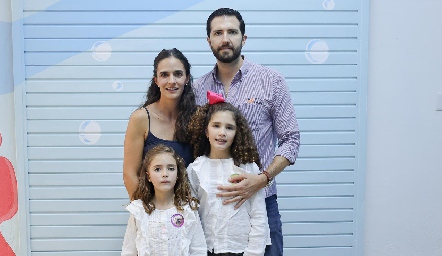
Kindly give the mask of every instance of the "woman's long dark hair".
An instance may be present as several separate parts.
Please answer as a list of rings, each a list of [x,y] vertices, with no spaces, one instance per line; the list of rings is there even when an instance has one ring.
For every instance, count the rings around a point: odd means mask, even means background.
[[[159,100],[161,96],[160,88],[155,84],[154,78],[157,77],[157,69],[160,61],[169,57],[173,57],[181,61],[185,69],[186,75],[189,80],[185,85],[184,89],[179,102],[179,110],[176,121],[175,128],[174,139],[180,142],[187,142],[189,141],[187,129],[187,126],[190,121],[191,117],[196,110],[196,106],[195,97],[192,87],[193,78],[190,72],[191,66],[187,58],[183,54],[182,52],[175,48],[171,49],[163,49],[157,56],[154,61],[153,71],[153,75],[150,86],[148,89],[145,103],[140,107],[145,107]]]

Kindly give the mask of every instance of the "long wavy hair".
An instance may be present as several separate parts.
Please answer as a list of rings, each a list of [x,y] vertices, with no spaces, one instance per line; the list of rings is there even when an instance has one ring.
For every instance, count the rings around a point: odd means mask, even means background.
[[[236,133],[230,148],[230,153],[235,165],[250,163],[255,162],[261,169],[260,159],[252,133],[247,121],[238,109],[229,103],[224,102],[224,103],[211,104],[207,103],[206,105],[199,107],[194,115],[193,115],[188,128],[191,143],[194,147],[194,158],[204,155],[208,156],[211,150],[209,139],[205,136],[207,128],[213,114],[219,111],[230,111],[233,115],[234,120],[236,124]]]
[[[174,204],[177,209],[182,211],[184,206],[188,204],[194,210],[198,209],[199,200],[193,197],[192,198],[190,185],[187,174],[184,161],[172,148],[161,144],[159,144],[148,151],[143,161],[142,168],[138,171],[137,175],[139,179],[138,186],[133,194],[133,200],[141,199],[146,213],[151,214],[155,209],[155,204],[152,202],[155,195],[154,185],[149,180],[148,173],[149,167],[154,157],[162,153],[170,154],[175,159],[177,166],[177,180],[174,187]]]
[[[175,48],[171,49],[164,49],[158,54],[154,60],[153,71],[153,76],[151,80],[150,85],[148,89],[146,97],[146,101],[139,107],[145,107],[153,103],[158,101],[161,97],[161,93],[159,88],[156,84],[154,78],[157,77],[157,71],[159,63],[164,59],[171,57],[173,57],[181,61],[185,69],[186,77],[188,78],[188,82],[185,84],[183,92],[180,99],[178,107],[179,111],[177,117],[175,128],[174,139],[180,142],[189,142],[189,139],[187,135],[187,126],[190,121],[192,115],[193,115],[197,108],[195,100],[195,96],[192,88],[193,78],[190,72],[191,66],[187,58],[183,54],[182,52]]]

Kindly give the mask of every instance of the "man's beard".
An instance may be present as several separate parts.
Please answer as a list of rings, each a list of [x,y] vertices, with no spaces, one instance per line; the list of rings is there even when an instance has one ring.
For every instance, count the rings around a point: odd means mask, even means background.
[[[222,48],[216,49],[214,49],[211,45],[211,49],[213,53],[217,60],[221,61],[223,63],[230,63],[237,59],[241,54],[242,46],[241,44],[240,46],[236,47],[238,48],[230,47],[231,51],[232,49],[233,48],[233,53],[231,56],[229,53],[225,54],[221,54],[220,51],[222,51]],[[226,47],[227,46],[223,47],[226,48]]]

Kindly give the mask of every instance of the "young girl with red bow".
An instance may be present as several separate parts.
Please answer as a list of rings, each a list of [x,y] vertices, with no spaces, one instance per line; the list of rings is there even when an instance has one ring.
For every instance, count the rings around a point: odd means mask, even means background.
[[[188,129],[191,135],[191,142],[194,146],[194,156],[196,160],[188,166],[187,171],[194,194],[200,201],[199,211],[208,248],[208,255],[263,255],[267,244],[270,244],[270,239],[265,202],[264,190],[259,191],[236,210],[233,204],[224,205],[221,198],[216,196],[218,186],[229,184],[229,179],[232,175],[248,173],[259,174],[261,165],[253,137],[246,120],[237,108],[225,102],[221,95],[208,91],[209,103],[199,108],[192,118]]]

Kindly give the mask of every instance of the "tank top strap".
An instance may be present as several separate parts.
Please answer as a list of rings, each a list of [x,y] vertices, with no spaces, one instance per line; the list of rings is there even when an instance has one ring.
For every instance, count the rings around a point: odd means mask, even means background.
[[[150,122],[151,124],[150,119],[150,114],[147,108],[148,107],[144,107],[145,111],[146,110],[148,117],[149,122],[148,127],[150,132]]]

